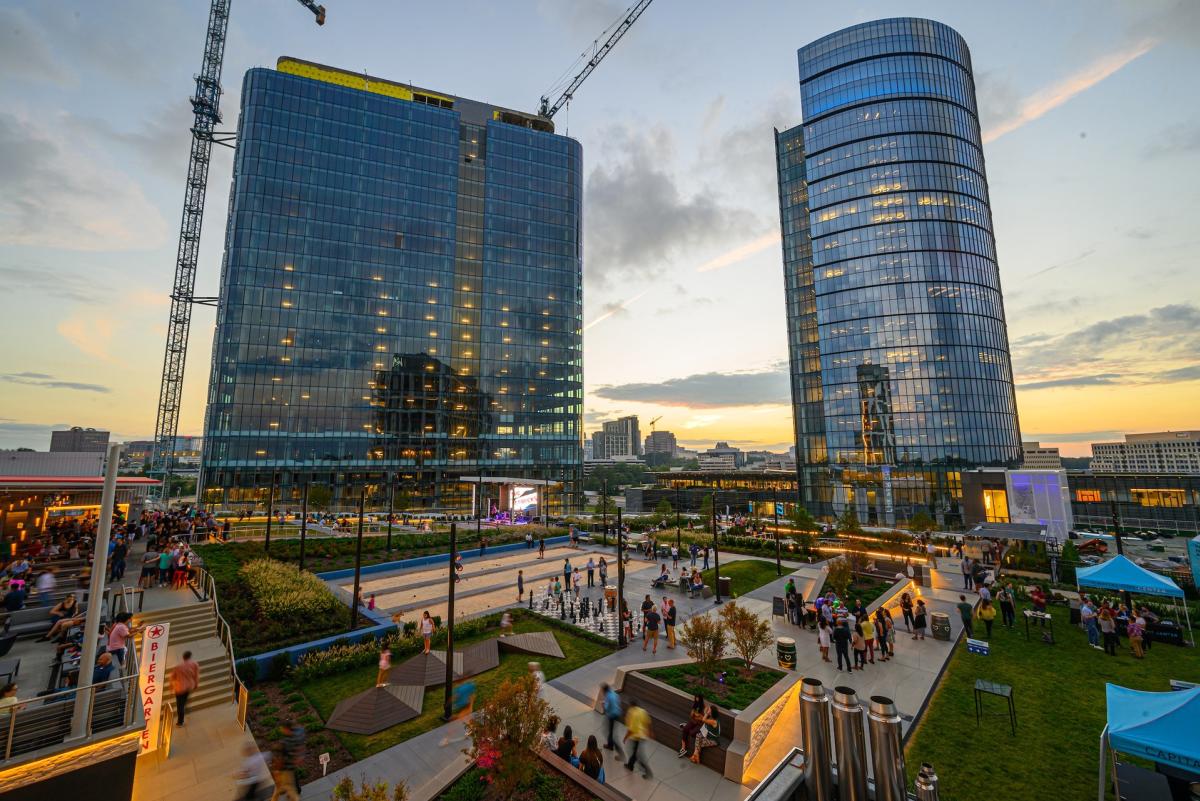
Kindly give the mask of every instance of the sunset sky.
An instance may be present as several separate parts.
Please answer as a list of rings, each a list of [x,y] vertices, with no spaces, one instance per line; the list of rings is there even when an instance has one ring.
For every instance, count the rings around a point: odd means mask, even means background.
[[[695,448],[722,439],[741,446],[785,450],[792,442],[772,129],[801,121],[795,50],[813,39],[856,22],[896,15],[931,16],[957,29],[972,47],[1023,437],[1058,445],[1069,455],[1088,455],[1088,443],[1130,432],[1200,427],[1200,272],[1198,266],[1200,190],[1200,2],[805,2],[657,0],[556,121],[559,130],[582,141],[585,160],[585,364],[587,429],[614,415],[636,413]],[[207,2],[17,2],[0,6],[0,337],[0,447],[48,447],[50,429],[70,424],[108,428],[119,438],[147,438],[153,430],[191,120],[188,98],[201,60]],[[271,66],[285,54],[528,110],[628,3],[603,0],[410,3],[328,0],[329,22],[321,29],[294,0],[235,0],[225,62],[224,129],[235,126],[241,76],[250,66]],[[197,294],[216,294],[232,156],[218,147],[213,161]],[[200,433],[215,314],[201,307],[194,315],[181,433]]]

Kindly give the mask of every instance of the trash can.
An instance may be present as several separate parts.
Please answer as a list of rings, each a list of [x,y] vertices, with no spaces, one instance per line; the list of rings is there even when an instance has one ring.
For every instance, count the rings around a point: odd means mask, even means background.
[[[794,670],[796,667],[796,646],[794,638],[784,637],[779,637],[777,640],[777,660],[780,667],[787,670]]]
[[[949,641],[951,636],[951,627],[949,615],[943,612],[935,612],[930,615],[931,623],[931,632],[934,639]]]
[[[718,581],[718,588],[719,594],[726,598],[731,597],[731,577],[725,576],[719,576]]]

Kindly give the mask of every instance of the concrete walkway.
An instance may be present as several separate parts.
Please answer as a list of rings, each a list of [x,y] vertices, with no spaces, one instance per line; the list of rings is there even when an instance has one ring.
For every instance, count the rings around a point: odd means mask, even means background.
[[[243,747],[255,742],[249,731],[242,731],[236,722],[236,707],[232,702],[187,714],[186,727],[174,729],[170,757],[164,760],[161,751],[138,757],[132,801],[222,801],[236,797],[235,775],[241,764]]]

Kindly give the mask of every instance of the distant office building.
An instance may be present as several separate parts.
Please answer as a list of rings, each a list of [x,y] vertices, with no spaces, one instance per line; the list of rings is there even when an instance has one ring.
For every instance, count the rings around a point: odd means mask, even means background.
[[[832,517],[851,507],[865,523],[893,524],[923,509],[945,524],[961,522],[961,470],[979,466],[1015,467],[1022,461],[1015,400],[970,57],[963,38],[944,24],[924,19],[900,18],[866,22],[826,36],[798,50],[804,124],[776,134],[786,302],[797,460],[803,503],[818,517]]]
[[[600,431],[593,433],[593,459],[597,460],[618,457],[636,457],[641,455],[641,438],[639,430],[639,421],[637,416],[626,416],[613,421],[604,422]]]
[[[711,448],[702,453],[701,457],[707,456],[715,458],[727,458],[732,459],[732,469],[743,466],[745,460],[745,456],[739,448],[731,447],[727,442],[719,441]]]
[[[1083,529],[1102,530],[1112,528],[1114,503],[1125,532],[1162,531],[1200,533],[1200,473],[1183,474],[1069,471],[1067,475],[1076,526]]]
[[[591,438],[584,439],[584,453],[583,457],[585,462],[594,460],[594,446]]]
[[[1200,430],[1135,434],[1125,434],[1125,442],[1093,443],[1091,447],[1093,456],[1090,468],[1093,473],[1107,473],[1111,472],[1161,474],[1172,473],[1191,474],[1200,473]]]
[[[106,452],[110,436],[110,432],[91,428],[72,427],[67,430],[51,431],[50,452]]]
[[[652,433],[645,438],[644,451],[645,455],[656,454],[664,454],[670,457],[674,456],[678,447],[676,437],[671,431],[652,431]]]
[[[1022,442],[1022,465],[1024,469],[1047,470],[1057,470],[1062,469],[1062,463],[1059,448],[1045,447],[1038,442]]]
[[[713,471],[722,472],[732,472],[738,468],[737,459],[736,454],[725,452],[720,452],[716,453],[710,451],[699,454],[698,461],[699,470],[707,472]]]
[[[583,475],[590,475],[598,468],[625,466],[645,466],[646,462],[642,459],[636,456],[625,455],[627,456],[617,456],[600,459],[593,459],[585,462],[583,466]]]
[[[466,509],[471,505],[471,477],[566,481],[566,491],[551,494],[552,505],[575,494],[582,463],[582,152],[578,141],[554,133],[552,122],[537,116],[341,69],[282,57],[276,70],[255,68],[245,74],[205,426],[201,500],[211,505],[264,504],[271,481],[278,480],[285,503],[295,506],[306,483],[330,485],[336,507],[349,506],[366,488],[370,507],[386,506],[391,483],[406,508]]]

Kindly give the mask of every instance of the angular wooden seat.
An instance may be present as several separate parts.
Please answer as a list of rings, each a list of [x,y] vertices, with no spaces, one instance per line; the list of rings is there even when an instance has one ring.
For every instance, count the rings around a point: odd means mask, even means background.
[[[352,733],[369,735],[411,719],[421,714],[423,705],[424,687],[415,685],[384,685],[371,688],[364,692],[343,700],[336,707],[325,724],[326,728]]]
[[[564,658],[564,654],[552,632],[548,631],[535,632],[509,635],[498,639],[498,643],[501,649],[511,651],[558,658]]]

